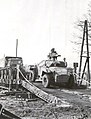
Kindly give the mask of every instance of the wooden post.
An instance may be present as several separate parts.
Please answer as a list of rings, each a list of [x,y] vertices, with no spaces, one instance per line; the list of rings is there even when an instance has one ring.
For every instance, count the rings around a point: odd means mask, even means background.
[[[89,59],[89,49],[88,36],[88,24],[86,19],[85,23],[86,21],[85,25],[86,23],[86,39],[87,51],[87,61],[88,63],[87,67],[88,73],[88,78],[89,84],[90,86],[90,72]]]
[[[19,77],[19,64],[17,64],[17,68],[16,81],[16,87],[17,91],[19,87],[19,80],[20,82]]]
[[[83,36],[81,49],[80,60],[79,73],[79,80],[81,77],[81,72],[82,60],[83,49],[84,45],[85,35],[85,21],[84,23]]]
[[[1,70],[1,84],[3,84],[3,70]]]
[[[11,69],[7,69],[9,70],[9,92],[11,89]]]
[[[18,45],[18,39],[16,39],[16,57],[17,57]]]
[[[89,55],[89,49],[88,36],[88,23],[86,19],[84,23],[83,37],[81,49],[80,61],[79,72],[79,78],[82,78],[83,80],[84,74],[86,67],[87,65],[88,78],[89,86],[90,84],[90,72],[89,59],[90,58]],[[86,44],[87,56],[85,56],[86,58],[86,60],[82,74],[82,77],[81,75],[81,71],[82,61],[82,57],[84,57],[83,54],[84,40],[86,40]]]
[[[4,83],[7,84],[7,78],[6,80],[7,75],[7,72],[5,68],[4,73]]]

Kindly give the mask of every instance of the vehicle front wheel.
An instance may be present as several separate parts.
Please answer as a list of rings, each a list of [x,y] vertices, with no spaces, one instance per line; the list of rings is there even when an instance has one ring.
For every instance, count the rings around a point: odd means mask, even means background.
[[[29,75],[29,81],[31,82],[35,82],[35,78],[36,80],[35,76],[34,71],[31,71]]]
[[[45,88],[48,88],[50,85],[50,76],[48,74],[44,74],[43,78],[42,79],[42,83]]]

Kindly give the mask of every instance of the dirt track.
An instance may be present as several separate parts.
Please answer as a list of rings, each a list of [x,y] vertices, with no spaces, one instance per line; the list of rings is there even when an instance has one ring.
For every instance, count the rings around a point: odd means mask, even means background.
[[[57,88],[59,87],[54,88],[46,89],[42,87],[41,83],[35,83],[37,86],[41,88],[45,91],[49,93],[57,96],[65,101],[69,102],[72,106],[70,107],[63,107],[57,106],[53,104],[49,104],[39,99],[36,101],[29,101],[31,102],[23,101],[19,100],[14,97],[16,96],[9,96],[0,97],[0,103],[4,105],[5,108],[19,116],[23,119],[91,119],[91,96],[90,98],[91,93],[91,89],[73,89]]]

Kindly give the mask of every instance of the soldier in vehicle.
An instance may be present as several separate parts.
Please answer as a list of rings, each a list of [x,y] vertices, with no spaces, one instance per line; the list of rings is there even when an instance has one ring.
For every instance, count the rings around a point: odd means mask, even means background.
[[[48,56],[50,58],[48,59],[53,59],[54,61],[57,60],[58,54],[55,50],[55,48],[52,48],[51,51]]]
[[[62,59],[64,60],[65,66],[66,68],[67,66],[66,58]]]

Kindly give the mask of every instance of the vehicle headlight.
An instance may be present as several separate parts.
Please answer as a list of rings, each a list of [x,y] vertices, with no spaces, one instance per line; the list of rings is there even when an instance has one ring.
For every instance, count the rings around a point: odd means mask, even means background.
[[[58,76],[59,75],[55,74],[55,82],[57,82]]]

